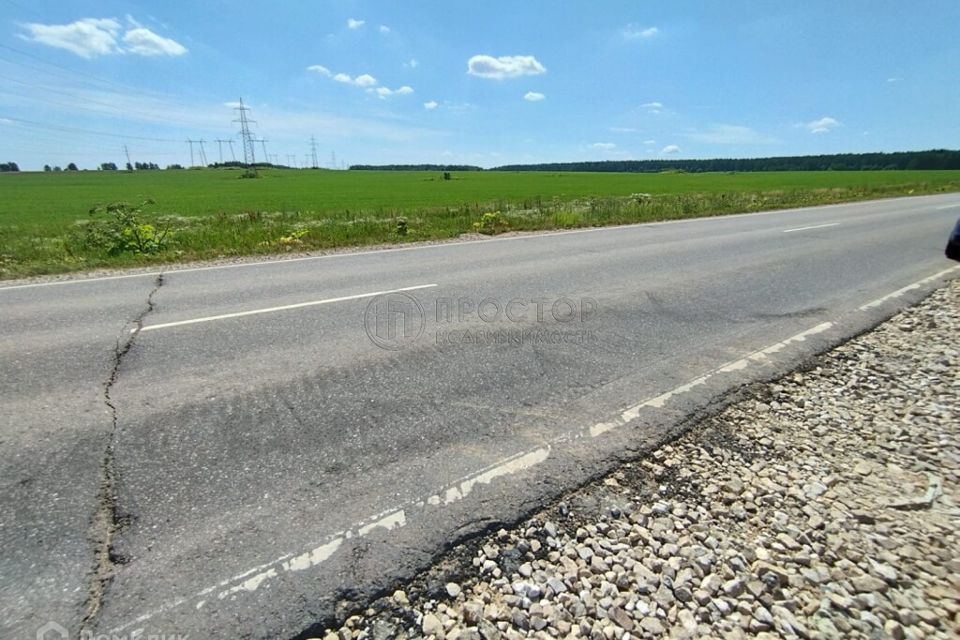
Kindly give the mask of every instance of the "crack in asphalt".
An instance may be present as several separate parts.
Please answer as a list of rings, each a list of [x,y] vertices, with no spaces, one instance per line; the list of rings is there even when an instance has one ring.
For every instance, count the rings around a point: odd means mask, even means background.
[[[142,328],[145,317],[155,309],[153,297],[165,283],[163,273],[157,275],[154,287],[147,296],[145,308],[132,320],[134,327],[122,343],[119,338],[115,347],[111,372],[104,385],[103,399],[111,414],[111,424],[102,463],[102,477],[97,510],[91,525],[91,535],[95,548],[95,565],[84,617],[81,622],[79,636],[83,636],[96,621],[101,608],[107,587],[113,577],[115,567],[126,563],[127,559],[118,555],[113,550],[113,537],[130,519],[120,512],[116,491],[116,473],[114,465],[114,442],[118,426],[118,411],[110,393],[118,379],[123,359],[132,348]]]

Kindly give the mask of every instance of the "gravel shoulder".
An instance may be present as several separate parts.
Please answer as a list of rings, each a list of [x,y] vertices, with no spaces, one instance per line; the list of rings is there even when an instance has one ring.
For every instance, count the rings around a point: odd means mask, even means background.
[[[332,629],[316,628],[300,636],[340,640],[432,637],[447,640],[534,638],[772,637],[947,638],[960,636],[960,491],[960,345],[960,281],[955,281],[922,302],[777,381],[748,387],[737,401],[644,458],[628,463],[516,526],[460,546],[432,570]]]

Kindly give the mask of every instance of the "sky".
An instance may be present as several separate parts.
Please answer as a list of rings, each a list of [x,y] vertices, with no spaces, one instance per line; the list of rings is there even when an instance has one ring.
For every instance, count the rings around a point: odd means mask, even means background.
[[[399,163],[471,164],[486,167],[517,163],[618,159],[751,157],[960,147],[960,1],[946,0],[749,1],[571,1],[400,2],[292,0],[274,3],[168,0],[164,2],[0,0],[0,162],[17,162],[24,171],[73,162],[82,168],[127,161],[190,165],[190,140],[202,140],[207,162],[243,158],[236,107],[241,98],[252,121],[256,159],[300,166],[313,165],[311,139],[315,140],[318,166]],[[200,143],[193,144],[193,163],[200,163]]]

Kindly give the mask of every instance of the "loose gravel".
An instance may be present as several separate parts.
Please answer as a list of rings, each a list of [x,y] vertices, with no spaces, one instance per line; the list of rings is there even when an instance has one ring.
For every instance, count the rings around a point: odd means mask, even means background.
[[[751,387],[742,399],[644,459],[627,465],[519,525],[457,549],[436,568],[320,637],[329,640],[431,637],[440,640],[490,640],[521,638],[590,638],[596,640],[661,637],[944,638],[960,636],[960,512],[957,487],[960,474],[960,282],[954,282],[871,332],[853,340],[778,381]]]

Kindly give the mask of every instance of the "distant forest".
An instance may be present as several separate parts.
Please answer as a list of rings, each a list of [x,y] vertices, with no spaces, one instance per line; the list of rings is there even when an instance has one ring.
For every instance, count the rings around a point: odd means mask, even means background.
[[[619,172],[654,173],[671,171],[696,173],[703,172],[819,171],[900,170],[960,170],[960,150],[938,150],[886,153],[843,154],[742,159],[670,160],[620,160],[508,165],[493,168],[489,171],[572,172]],[[482,171],[480,167],[465,165],[352,165],[350,170],[409,171]]]
[[[430,164],[408,165],[390,164],[392,165],[351,165],[349,169],[354,170],[391,171],[439,171],[443,172],[462,171],[483,171],[482,167],[469,165],[452,165]]]

